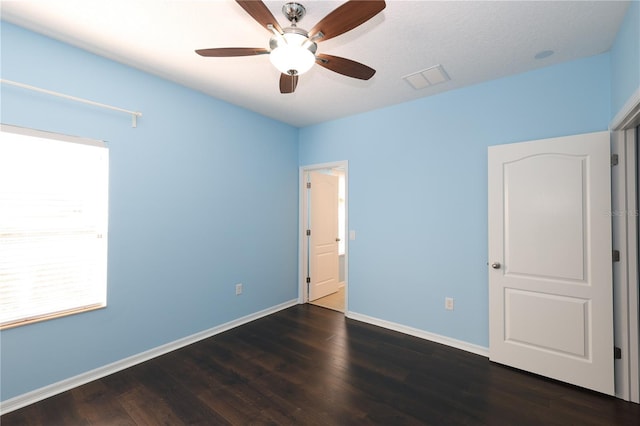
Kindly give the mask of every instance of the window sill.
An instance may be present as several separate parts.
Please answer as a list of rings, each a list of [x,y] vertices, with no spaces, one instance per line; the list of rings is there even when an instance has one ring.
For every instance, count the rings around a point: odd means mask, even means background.
[[[4,330],[22,326],[54,319],[78,314],[96,310],[106,308],[106,303],[104,304],[98,304],[56,312],[54,313],[43,315],[7,322],[0,325],[0,330]]]

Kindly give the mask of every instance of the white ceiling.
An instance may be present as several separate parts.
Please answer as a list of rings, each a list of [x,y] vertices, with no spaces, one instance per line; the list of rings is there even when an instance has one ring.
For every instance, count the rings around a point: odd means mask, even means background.
[[[233,1],[189,0],[154,1],[146,0],[78,0],[10,1],[1,0],[2,19],[184,85],[275,119],[300,127],[408,101],[481,82],[607,51],[612,45],[629,3],[614,1],[411,1],[389,0],[383,12],[359,27],[336,38],[319,43],[318,52],[349,58],[378,70],[371,80],[363,81],[346,77],[316,65],[301,77],[295,93],[286,95],[279,94],[279,74],[266,55],[234,58],[205,58],[194,53],[195,49],[218,47],[267,47],[270,34]],[[452,79],[448,82],[418,90],[413,89],[402,77],[440,63]],[[343,1],[298,0],[307,8],[307,16],[297,25],[308,30]],[[280,10],[285,1],[265,1],[283,28],[287,22]],[[533,57],[543,50],[555,51],[550,57],[538,60]]]

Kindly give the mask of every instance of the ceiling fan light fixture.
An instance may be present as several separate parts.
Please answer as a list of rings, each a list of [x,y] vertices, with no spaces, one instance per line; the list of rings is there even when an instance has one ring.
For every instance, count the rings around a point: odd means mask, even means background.
[[[306,72],[312,67],[315,62],[315,52],[317,47],[316,43],[310,41],[306,34],[302,34],[298,32],[287,32],[285,29],[285,33],[279,37],[273,37],[270,42],[271,51],[269,56],[272,64],[282,73],[290,75],[300,75]]]

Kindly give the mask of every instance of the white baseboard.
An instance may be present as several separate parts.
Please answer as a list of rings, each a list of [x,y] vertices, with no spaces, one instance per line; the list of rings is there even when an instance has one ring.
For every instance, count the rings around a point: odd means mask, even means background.
[[[344,315],[348,318],[367,323],[413,336],[445,345],[483,356],[489,358],[489,348],[477,345],[429,332],[404,325],[392,322],[349,311]]]
[[[90,382],[101,378],[186,346],[255,320],[298,304],[298,300],[294,299],[226,323],[154,348],[84,373],[0,402],[0,415],[5,414]]]

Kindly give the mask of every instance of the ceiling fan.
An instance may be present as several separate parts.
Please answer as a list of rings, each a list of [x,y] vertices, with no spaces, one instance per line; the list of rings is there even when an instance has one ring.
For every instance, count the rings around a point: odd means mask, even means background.
[[[365,80],[369,79],[377,72],[368,66],[349,59],[325,54],[317,53],[317,43],[340,35],[364,23],[382,11],[387,6],[383,0],[365,1],[351,0],[335,9],[321,20],[309,32],[296,25],[304,17],[306,10],[301,4],[294,2],[286,3],[281,10],[290,22],[290,26],[282,29],[272,14],[261,0],[235,0],[239,5],[261,25],[274,34],[269,41],[269,48],[213,48],[196,50],[197,54],[207,57],[231,57],[269,54],[272,64],[281,72],[280,93],[293,93],[296,88],[299,76],[310,69],[314,63],[337,73],[350,77]]]

